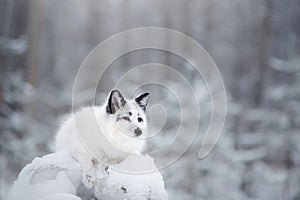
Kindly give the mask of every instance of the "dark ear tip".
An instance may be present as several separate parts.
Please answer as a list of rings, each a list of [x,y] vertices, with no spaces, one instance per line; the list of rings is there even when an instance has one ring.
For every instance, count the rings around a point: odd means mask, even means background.
[[[140,95],[136,98],[135,99],[136,102],[139,102],[146,97],[147,97],[151,94],[148,92],[146,92]]]
[[[111,94],[116,93],[120,93],[120,91],[116,89],[113,89],[111,92]]]
[[[142,94],[144,96],[142,97],[146,97],[150,96],[150,93],[149,92],[146,92]]]

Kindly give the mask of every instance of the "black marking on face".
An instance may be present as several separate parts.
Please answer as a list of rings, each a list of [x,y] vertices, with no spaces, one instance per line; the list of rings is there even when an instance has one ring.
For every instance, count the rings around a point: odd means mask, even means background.
[[[126,116],[121,118],[125,120],[127,120],[125,121],[131,122],[130,118]]]
[[[119,114],[116,119],[116,121],[125,120],[129,122],[131,122],[130,118],[126,116],[122,117],[121,118]]]
[[[110,94],[106,108],[106,112],[110,114],[113,114],[119,109],[126,104],[126,102],[124,98],[121,93],[117,90],[113,90]]]
[[[146,111],[146,108],[148,104],[149,99],[150,95],[149,97],[150,93],[148,92],[142,94],[136,98],[135,99],[136,103],[145,111]]]
[[[119,114],[116,119],[116,121],[118,121],[122,119]]]

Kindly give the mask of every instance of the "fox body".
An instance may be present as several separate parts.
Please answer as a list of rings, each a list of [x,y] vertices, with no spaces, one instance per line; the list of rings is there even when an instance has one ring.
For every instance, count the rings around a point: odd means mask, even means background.
[[[145,93],[131,100],[126,100],[118,90],[113,90],[110,94],[106,103],[101,106],[94,106],[82,108],[80,110],[69,115],[59,130],[56,136],[56,151],[66,150],[77,160],[81,163],[83,170],[83,184],[90,189],[94,184],[96,174],[95,171],[95,162],[100,162],[104,165],[114,164],[122,161],[130,154],[139,154],[143,149],[145,145],[145,140],[143,139],[147,134],[147,119],[145,114],[147,105],[148,105],[149,93]]]

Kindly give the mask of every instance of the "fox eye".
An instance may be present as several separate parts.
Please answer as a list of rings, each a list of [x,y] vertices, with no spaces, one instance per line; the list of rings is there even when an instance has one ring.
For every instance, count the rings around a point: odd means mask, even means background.
[[[130,112],[127,113],[131,116],[133,114]]]
[[[130,122],[130,118],[125,116],[124,118],[123,116],[123,119],[129,122]]]
[[[138,117],[138,122],[143,122],[143,119],[140,117]]]

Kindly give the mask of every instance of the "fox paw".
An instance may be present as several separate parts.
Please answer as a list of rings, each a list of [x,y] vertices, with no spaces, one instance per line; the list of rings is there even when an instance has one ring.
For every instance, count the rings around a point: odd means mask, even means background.
[[[95,184],[95,178],[96,178],[95,174],[86,172],[84,172],[82,180],[83,185],[89,189],[91,189]]]

